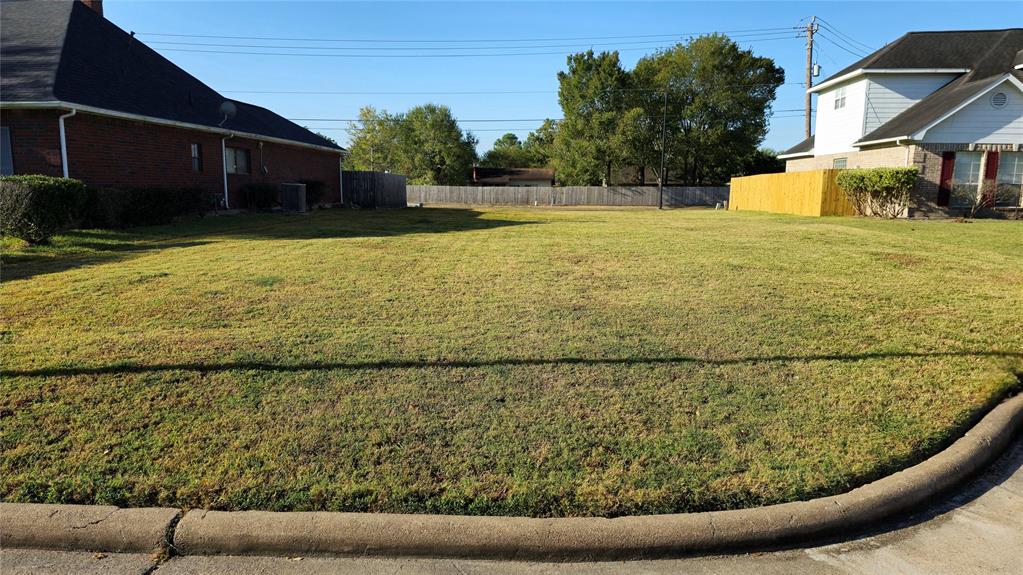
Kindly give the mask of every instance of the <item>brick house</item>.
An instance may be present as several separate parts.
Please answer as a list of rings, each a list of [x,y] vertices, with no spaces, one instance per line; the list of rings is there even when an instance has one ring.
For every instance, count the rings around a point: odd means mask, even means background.
[[[1002,209],[1020,210],[1023,173],[1023,29],[908,33],[808,90],[817,94],[816,134],[781,154],[788,172],[827,168],[882,167],[917,167],[921,174],[911,196],[909,216],[955,215],[983,198]],[[981,195],[981,186],[994,180],[1000,191],[992,197]]]
[[[262,107],[226,98],[104,18],[101,0],[65,2],[4,0],[2,6],[0,97],[0,134],[3,174],[43,174],[76,178],[95,186],[204,188],[226,208],[246,207],[240,189],[249,182],[273,184],[303,180],[322,181],[325,185],[324,203],[340,202],[340,161],[344,150],[334,143]]]

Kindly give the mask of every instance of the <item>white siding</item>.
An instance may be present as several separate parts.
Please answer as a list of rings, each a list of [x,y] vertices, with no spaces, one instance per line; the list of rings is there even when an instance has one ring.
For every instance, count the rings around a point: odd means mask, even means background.
[[[1006,144],[1023,143],[1023,93],[1012,83],[1006,81],[939,124],[928,130],[921,141],[929,143],[977,143]],[[1004,107],[996,108],[991,105],[990,96],[997,92],[1005,92],[1009,99]]]
[[[854,150],[852,144],[862,136],[867,80],[865,78],[832,87],[818,95],[817,102],[816,125],[817,129],[814,144],[814,155],[822,155]],[[834,109],[836,92],[841,87],[845,87],[846,106],[840,109]]]
[[[868,134],[886,122],[946,84],[957,76],[957,74],[876,74],[868,76],[864,130],[864,134]]]

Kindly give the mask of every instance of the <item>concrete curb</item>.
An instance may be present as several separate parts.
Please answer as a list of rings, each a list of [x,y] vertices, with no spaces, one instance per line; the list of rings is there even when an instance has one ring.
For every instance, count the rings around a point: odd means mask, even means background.
[[[110,506],[0,503],[0,548],[28,548],[66,550],[91,550],[113,552],[140,552],[147,553],[164,548],[169,544],[172,528],[181,515],[181,510],[170,508],[146,508],[124,509]]]
[[[1023,424],[1023,394],[1000,403],[962,438],[940,453],[915,466],[843,494],[814,500],[732,511],[629,517],[536,519],[532,518],[311,512],[280,513],[253,511],[236,512],[188,511],[174,533],[174,547],[181,554],[340,555],[421,556],[467,558],[550,560],[627,559],[767,548],[849,533],[910,509],[960,483],[998,457]]]
[[[997,406],[961,438],[939,454],[915,466],[838,496],[743,510],[613,518],[534,518],[310,512],[281,513],[254,511],[230,512],[191,510],[182,517],[177,509],[158,508],[122,509],[110,506],[49,505],[0,503],[0,547],[17,547],[118,552],[148,552],[170,545],[181,555],[358,555],[549,560],[631,559],[759,549],[797,543],[802,544],[839,534],[852,534],[881,520],[909,510],[955,486],[1000,456],[1023,425],[1023,395],[1014,396]]]

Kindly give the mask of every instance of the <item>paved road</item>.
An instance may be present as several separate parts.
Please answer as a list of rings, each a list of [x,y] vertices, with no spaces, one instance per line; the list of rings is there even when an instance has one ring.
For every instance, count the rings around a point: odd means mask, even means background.
[[[478,575],[600,574],[633,575],[679,574],[734,575],[783,575],[818,574],[852,575],[1023,574],[1023,437],[986,472],[943,501],[898,522],[879,527],[875,533],[847,541],[803,549],[743,555],[691,558],[672,560],[566,564],[417,559],[227,557],[175,557],[159,565],[146,555],[78,553],[12,549],[0,550],[0,571],[5,575],[39,574],[226,575],[391,575],[399,573]]]

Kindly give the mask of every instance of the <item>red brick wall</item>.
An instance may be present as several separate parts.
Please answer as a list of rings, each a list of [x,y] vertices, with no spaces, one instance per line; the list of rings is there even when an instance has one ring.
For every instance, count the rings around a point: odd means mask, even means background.
[[[56,176],[62,175],[60,156],[58,118],[60,114],[57,110],[3,110],[0,114],[0,125],[9,128],[11,143],[11,149],[14,172],[18,174],[40,174]]]
[[[69,175],[91,185],[115,187],[164,187],[177,188],[196,187],[223,193],[223,161],[221,155],[221,135],[213,133],[83,113],[65,119],[68,154]],[[251,169],[249,175],[228,175],[231,208],[241,207],[240,187],[249,182],[276,184],[304,179],[323,181],[326,185],[324,202],[336,202],[340,200],[339,154],[309,148],[264,142],[261,149],[258,141],[236,137],[227,140],[228,146],[250,149]],[[13,110],[3,112],[2,124],[10,129],[15,173],[36,173],[61,175],[58,122],[59,111]],[[202,145],[202,172],[192,171],[191,143]]]

